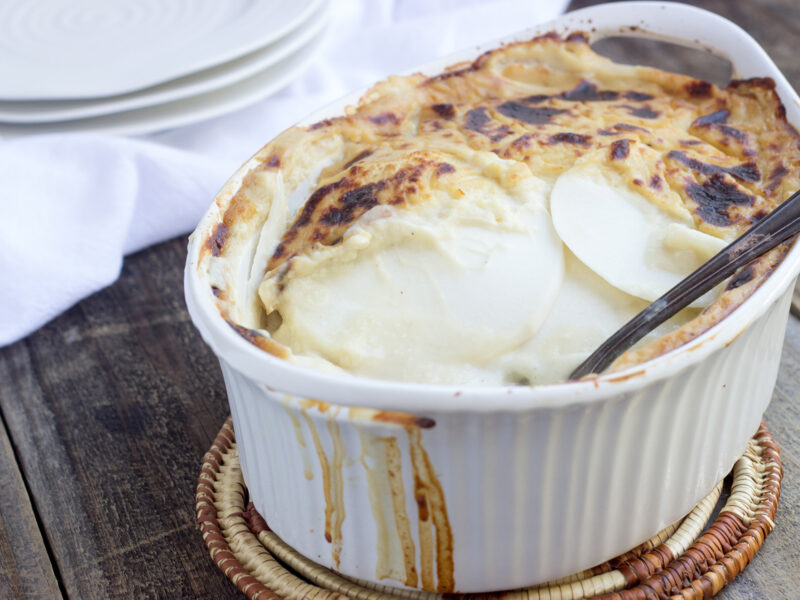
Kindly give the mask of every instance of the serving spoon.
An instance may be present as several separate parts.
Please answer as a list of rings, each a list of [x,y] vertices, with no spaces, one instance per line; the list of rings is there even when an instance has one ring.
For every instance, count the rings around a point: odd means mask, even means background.
[[[590,374],[600,374],[628,349],[656,327],[664,322],[747,264],[800,232],[800,189],[774,210],[714,256],[639,313],[606,340],[569,375],[568,381],[578,380]]]

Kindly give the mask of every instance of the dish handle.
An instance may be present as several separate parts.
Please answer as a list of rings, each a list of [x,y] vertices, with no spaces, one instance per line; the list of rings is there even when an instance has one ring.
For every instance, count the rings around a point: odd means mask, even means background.
[[[733,77],[742,79],[769,75],[782,84],[789,85],[776,66],[759,44],[746,32],[736,24],[710,11],[674,2],[657,2],[635,1],[609,3],[578,10],[567,14],[560,24],[566,25],[568,29],[581,29],[588,32],[592,43],[605,38],[615,36],[634,37],[665,41],[688,47],[706,51],[731,61],[733,68]]]

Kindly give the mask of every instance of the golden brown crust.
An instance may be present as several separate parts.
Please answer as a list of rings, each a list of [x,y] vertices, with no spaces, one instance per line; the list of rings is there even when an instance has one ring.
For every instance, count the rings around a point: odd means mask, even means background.
[[[579,160],[599,161],[623,183],[669,211],[691,217],[699,230],[730,240],[765,215],[800,186],[800,135],[787,123],[784,110],[769,78],[734,81],[724,88],[685,76],[649,68],[618,65],[595,54],[580,31],[565,38],[553,33],[486,52],[471,63],[456,65],[438,76],[393,77],[376,85],[344,116],[327,119],[303,128],[291,128],[257,154],[261,171],[279,171],[295,160],[298,140],[341,138],[343,158],[323,171],[310,199],[289,225],[268,263],[267,271],[291,264],[291,259],[323,244],[335,244],[353,222],[375,205],[424,202],[433,188],[446,182],[457,148],[490,151],[503,158],[517,160],[550,184]],[[626,354],[614,367],[620,368],[657,356],[693,339],[738,306],[759,285],[785,254],[785,249],[771,253],[750,267],[751,279],[724,292],[707,310],[677,331],[640,350]],[[253,232],[265,218],[252,171],[224,211],[224,220],[208,237],[206,247],[213,256],[223,256],[230,239]]]
[[[403,155],[403,165],[373,159],[374,150],[366,149],[346,162],[342,172],[331,181],[317,187],[303,206],[291,225],[283,235],[268,264],[269,271],[278,267],[287,260],[316,244],[333,245],[341,241],[344,232],[367,211],[378,205],[407,206],[426,194],[438,179],[454,171],[453,166],[430,151],[416,151]]]

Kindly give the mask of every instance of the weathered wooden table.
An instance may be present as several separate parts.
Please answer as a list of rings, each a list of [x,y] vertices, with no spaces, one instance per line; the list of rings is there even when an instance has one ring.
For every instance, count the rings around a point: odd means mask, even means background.
[[[182,287],[185,239],[176,239],[127,258],[118,283],[85,300],[26,339],[0,351],[0,597],[75,598],[243,598],[212,563],[194,523],[194,492],[201,459],[229,411],[218,364],[191,324],[184,305]],[[719,596],[723,598],[800,598],[800,320],[792,316],[788,324],[779,381],[765,419],[781,447],[785,473],[776,529],[750,566]],[[800,85],[800,4],[793,0],[751,0],[744,2],[719,0],[697,3],[735,20],[752,33],[766,48],[798,89]],[[693,58],[678,54],[672,68],[696,67]]]

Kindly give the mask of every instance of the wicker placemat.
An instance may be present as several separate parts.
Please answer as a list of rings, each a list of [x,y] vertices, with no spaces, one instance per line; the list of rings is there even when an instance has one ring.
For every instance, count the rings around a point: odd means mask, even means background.
[[[698,599],[714,596],[749,563],[773,528],[783,471],[777,446],[763,423],[733,470],[730,490],[716,519],[705,528],[722,494],[722,482],[683,519],[668,527],[646,543],[593,569],[536,587],[502,593],[504,600],[605,598],[623,600],[642,600],[655,598]],[[256,600],[396,600],[400,598],[415,600],[439,600],[445,598],[440,594],[402,590],[349,579],[325,569],[296,552],[273,533],[250,502],[241,474],[232,424],[229,417],[204,458],[196,495],[196,520],[213,560],[247,597]],[[497,600],[498,593],[459,595],[466,600]]]

